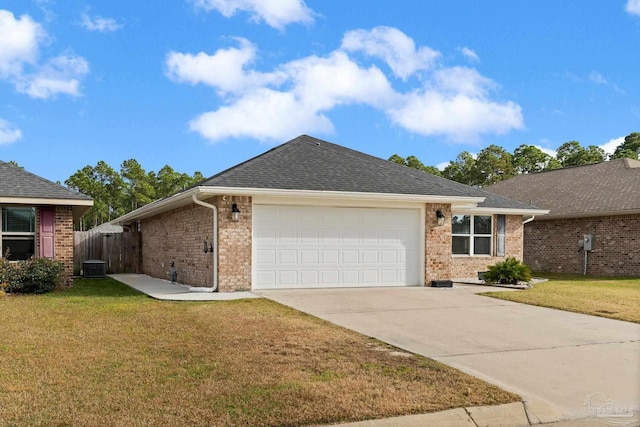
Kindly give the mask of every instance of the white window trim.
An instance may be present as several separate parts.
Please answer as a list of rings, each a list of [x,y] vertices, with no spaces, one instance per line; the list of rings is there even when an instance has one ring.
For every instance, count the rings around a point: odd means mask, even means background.
[[[451,251],[453,257],[493,257],[494,251],[494,215],[488,214],[480,214],[476,215],[472,214],[457,213],[453,212],[452,217],[457,215],[462,216],[468,215],[470,218],[470,230],[469,234],[452,233],[452,237],[469,237],[469,254],[454,254],[452,245]],[[474,230],[474,217],[478,216],[490,217],[491,221],[490,230],[491,230],[490,234],[476,234]],[[475,254],[474,241],[474,237],[485,237],[490,239],[490,249],[488,254]]]

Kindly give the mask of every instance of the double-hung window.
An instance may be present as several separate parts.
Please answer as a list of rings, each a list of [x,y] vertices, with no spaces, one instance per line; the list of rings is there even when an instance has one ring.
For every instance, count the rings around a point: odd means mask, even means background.
[[[35,208],[31,207],[2,207],[0,219],[1,226],[0,238],[0,250],[3,256],[8,255],[8,260],[23,260],[28,259],[35,254]]]
[[[492,234],[493,228],[491,215],[462,215],[454,214],[452,217],[452,253],[455,255],[492,255]]]

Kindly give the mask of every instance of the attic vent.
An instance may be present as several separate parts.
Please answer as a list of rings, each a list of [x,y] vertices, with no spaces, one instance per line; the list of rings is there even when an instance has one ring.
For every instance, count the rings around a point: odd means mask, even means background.
[[[320,142],[316,142],[315,144],[316,146],[320,146]]]

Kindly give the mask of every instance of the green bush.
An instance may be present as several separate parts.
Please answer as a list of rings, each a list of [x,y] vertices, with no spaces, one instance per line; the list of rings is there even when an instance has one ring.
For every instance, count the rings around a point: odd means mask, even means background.
[[[32,259],[18,262],[6,270],[8,272],[6,292],[13,293],[33,293],[37,294],[44,293],[51,291],[55,288],[59,281],[63,270],[63,264],[62,262],[44,258],[30,258]],[[0,264],[0,274],[2,274],[1,269],[4,264],[11,264],[4,259]]]
[[[516,284],[520,281],[525,282],[529,282],[532,278],[530,269],[524,264],[512,257],[510,257],[505,260],[488,267],[488,271],[484,275],[484,279],[486,283],[512,284]]]
[[[9,262],[5,257],[0,257],[0,285],[6,284],[7,287],[9,283],[11,283],[16,280],[18,273],[17,267],[15,263]]]

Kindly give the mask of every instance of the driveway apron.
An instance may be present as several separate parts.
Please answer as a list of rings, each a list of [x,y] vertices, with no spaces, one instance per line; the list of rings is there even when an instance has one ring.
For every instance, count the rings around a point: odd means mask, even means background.
[[[547,403],[561,419],[581,419],[593,416],[608,405],[630,411],[640,411],[640,325],[632,323],[509,302],[475,294],[488,289],[471,286],[457,286],[451,289],[414,287],[398,288],[284,290],[259,291],[259,294],[283,304],[409,351],[429,357],[519,394],[527,401]]]

